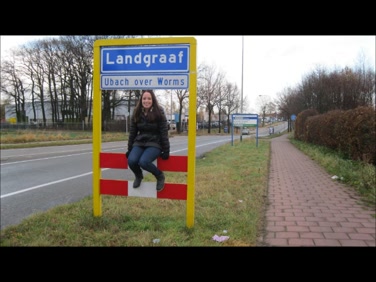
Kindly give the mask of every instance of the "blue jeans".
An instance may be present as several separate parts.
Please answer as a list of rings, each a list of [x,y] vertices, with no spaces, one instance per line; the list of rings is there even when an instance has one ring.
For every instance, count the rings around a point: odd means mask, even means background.
[[[149,172],[155,176],[159,176],[162,173],[153,162],[157,159],[161,152],[161,149],[154,147],[146,147],[134,146],[131,151],[128,158],[128,165],[135,175],[138,176],[142,175],[142,171],[141,168]]]

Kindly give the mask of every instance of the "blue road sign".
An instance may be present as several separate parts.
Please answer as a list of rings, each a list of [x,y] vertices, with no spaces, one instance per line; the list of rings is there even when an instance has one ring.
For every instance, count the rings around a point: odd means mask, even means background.
[[[296,115],[294,114],[292,114],[290,118],[291,118],[292,121],[295,121],[296,119]]]
[[[239,119],[237,118],[244,119],[257,119],[258,117],[258,115],[256,114],[232,114],[232,117],[235,119]]]
[[[163,45],[143,47],[103,47],[101,50],[101,74],[140,73],[188,73],[189,69],[189,45],[185,45],[164,46]]]
[[[233,124],[236,126],[247,126],[245,127],[252,126],[256,126],[258,121],[258,115],[256,114],[232,114],[232,116]]]

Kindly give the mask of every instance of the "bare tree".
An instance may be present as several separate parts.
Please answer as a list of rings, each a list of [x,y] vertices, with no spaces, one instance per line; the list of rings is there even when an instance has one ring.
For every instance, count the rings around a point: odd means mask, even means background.
[[[257,102],[260,108],[262,117],[262,126],[266,125],[265,124],[265,119],[268,106],[271,101],[271,99],[269,95],[259,95],[257,99]]]
[[[1,122],[2,122],[6,120],[5,118],[6,116],[5,111],[5,107],[10,105],[11,103],[10,101],[10,97],[6,97],[2,99],[0,106],[0,118]],[[2,85],[1,86],[2,88]]]
[[[376,77],[375,78],[375,73],[372,67],[367,65],[367,60],[364,52],[360,52],[358,56],[357,61],[355,68],[355,71],[358,77],[359,85],[359,106],[375,105],[375,97],[376,85],[375,81]]]
[[[24,80],[23,82],[23,77],[19,69],[16,64],[15,54],[14,52],[13,58],[9,60],[5,60],[2,62],[1,75],[1,93],[7,97],[11,98],[14,103],[14,113],[16,114],[17,122],[26,122],[26,115],[25,108],[26,98],[25,94],[26,90]]]
[[[75,93],[77,94],[77,99],[78,105],[77,109],[80,121],[84,123],[88,113],[88,103],[87,95],[88,97],[88,92],[92,83],[92,62],[93,58],[92,53],[92,46],[88,44],[90,37],[84,36],[66,36],[61,38],[67,48],[69,49],[72,60],[73,58],[72,71],[73,71],[71,79],[72,79],[71,83],[75,89]]]
[[[218,110],[219,130],[219,134],[221,131],[221,116],[224,112],[225,105],[226,103],[225,99],[226,97],[225,90],[226,86],[225,75],[223,72],[218,72],[217,77],[217,82],[215,91],[216,91],[215,99],[213,102],[214,106],[216,106]]]
[[[211,129],[211,125],[212,115],[214,111],[214,107],[218,100],[218,94],[219,96],[218,88],[221,84],[223,80],[223,74],[217,74],[215,66],[211,65],[212,66],[206,65],[202,65],[199,67],[200,71],[198,75],[198,95],[200,100],[202,100],[205,106],[208,113],[208,132],[210,135]]]
[[[36,79],[35,71],[33,67],[34,58],[32,50],[32,47],[28,48],[24,47],[20,52],[21,61],[20,64],[20,70],[23,74],[29,81],[29,98],[31,99],[32,113],[32,118],[33,122],[37,122],[37,114],[36,114],[38,106],[36,102],[37,102],[36,86],[36,82],[35,77]]]
[[[324,113],[335,109],[346,110],[355,108],[359,106],[367,106],[374,105],[375,95],[375,72],[371,69],[366,70],[363,63],[355,72],[347,66],[343,69],[336,69],[330,72],[321,67],[317,67],[314,71],[304,77],[301,83],[293,89],[293,97],[289,97],[289,101],[284,101],[283,105],[289,104],[294,106],[295,114],[307,109],[315,109],[320,113]]]
[[[188,89],[178,89],[180,90],[175,90],[175,94],[176,93],[179,105],[179,119],[177,125],[177,132],[180,134],[182,131],[182,114],[184,106],[184,102],[188,97],[189,99],[189,93]]]
[[[236,84],[234,84],[227,82],[224,90],[225,102],[224,108],[226,116],[227,116],[227,127],[230,128],[230,115],[236,112],[237,109],[239,109],[241,101],[240,92]]]

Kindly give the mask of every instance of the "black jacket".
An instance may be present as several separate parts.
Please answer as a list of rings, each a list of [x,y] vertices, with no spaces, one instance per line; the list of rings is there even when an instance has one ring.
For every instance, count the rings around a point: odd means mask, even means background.
[[[170,146],[168,134],[168,123],[164,111],[161,107],[161,112],[163,117],[162,120],[154,122],[149,122],[143,114],[137,124],[132,117],[131,121],[128,142],[128,151],[132,151],[131,150],[133,146],[152,146],[160,148],[164,152],[170,152]]]

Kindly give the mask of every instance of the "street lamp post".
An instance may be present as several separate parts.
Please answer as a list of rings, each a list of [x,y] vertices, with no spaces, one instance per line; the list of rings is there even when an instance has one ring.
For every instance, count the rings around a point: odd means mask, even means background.
[[[185,126],[185,110],[183,106],[181,113],[180,122],[180,132],[184,132]]]
[[[170,121],[171,119],[170,123],[172,124],[172,118],[173,114],[172,105],[172,90],[170,90],[171,92],[170,91],[171,95],[171,99],[170,112]]]
[[[241,96],[240,111],[241,115],[243,112],[243,79],[244,59],[244,36],[242,36],[242,65],[241,82]],[[240,141],[242,141],[243,129],[243,123],[240,128]]]
[[[242,67],[241,84],[241,99],[240,112],[243,113],[243,78],[244,62],[244,36],[242,36]]]

